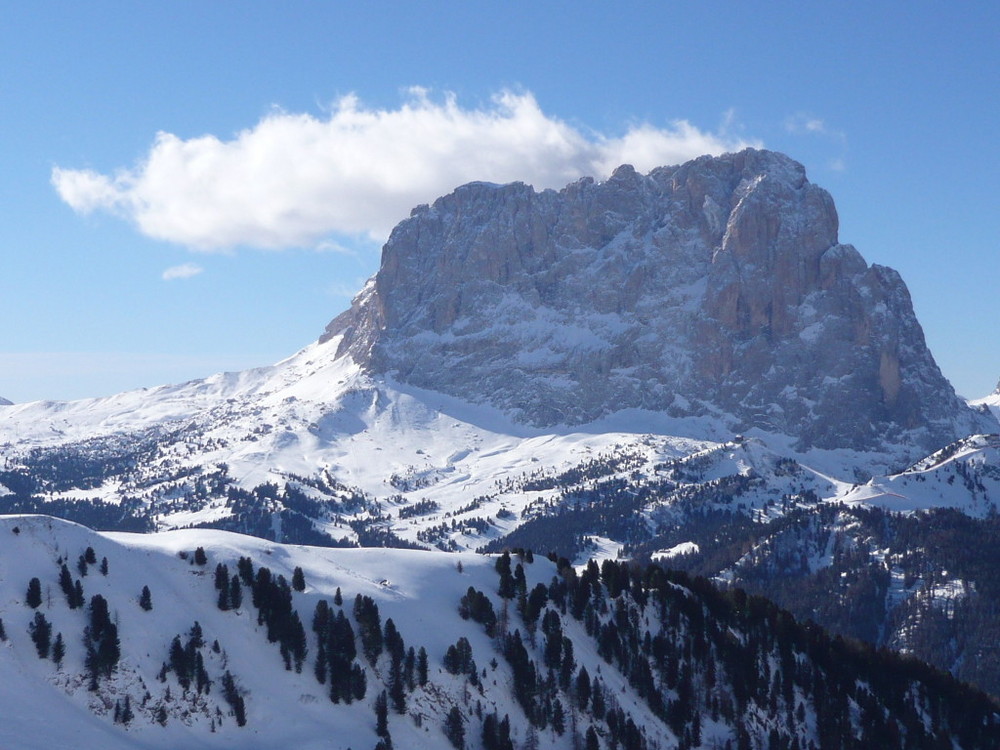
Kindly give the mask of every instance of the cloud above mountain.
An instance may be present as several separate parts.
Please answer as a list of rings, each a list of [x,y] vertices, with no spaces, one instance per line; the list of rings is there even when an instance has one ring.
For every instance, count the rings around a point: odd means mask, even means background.
[[[410,90],[397,109],[368,108],[354,95],[343,96],[324,117],[276,110],[226,141],[212,134],[188,139],[166,132],[158,133],[148,153],[135,165],[107,175],[93,170],[55,167],[50,178],[60,197],[80,215],[103,210],[132,222],[143,235],[207,252],[244,246],[268,249],[323,246],[335,235],[364,235],[379,241],[414,207],[469,181],[528,182],[537,188],[558,187],[587,174],[602,179],[621,163],[630,163],[642,172],[663,164],[676,164],[706,153],[716,154],[758,144],[729,134],[725,126],[716,132],[704,131],[681,119],[662,127],[643,122],[630,125],[622,135],[611,135],[585,130],[545,113],[530,92],[500,92],[482,107],[462,107],[453,94],[437,98],[419,88]]]
[[[164,270],[161,276],[164,281],[168,281],[191,278],[202,273],[204,269],[202,267],[192,263],[186,263],[179,265],[170,267]]]

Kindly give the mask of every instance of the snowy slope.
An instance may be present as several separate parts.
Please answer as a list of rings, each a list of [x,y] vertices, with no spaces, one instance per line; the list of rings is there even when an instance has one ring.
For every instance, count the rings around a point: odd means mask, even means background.
[[[963,688],[962,700],[947,697],[954,685],[916,665],[858,649],[846,656],[817,629],[802,629],[767,603],[685,586],[660,576],[629,582],[628,566],[588,569],[581,577],[542,558],[511,556],[513,600],[499,597],[504,582],[494,557],[384,549],[331,549],[290,546],[218,531],[194,530],[150,534],[100,533],[46,516],[1,516],[0,521],[0,616],[4,628],[0,647],[0,746],[13,750],[169,748],[369,748],[377,744],[377,697],[394,684],[388,622],[392,620],[404,645],[427,653],[427,678],[403,689],[403,710],[386,713],[394,747],[430,750],[450,746],[444,731],[448,714],[457,713],[471,748],[478,748],[487,716],[508,717],[513,746],[563,750],[582,745],[585,732],[602,748],[611,747],[613,733],[633,733],[628,746],[645,749],[674,747],[683,735],[691,748],[718,747],[737,738],[755,750],[767,747],[775,734],[804,743],[818,739],[820,713],[811,681],[792,674],[823,673],[824,691],[851,691],[833,725],[864,739],[877,730],[858,721],[859,706],[866,705],[907,727],[914,742],[940,731],[968,750],[1000,738],[1000,716],[985,696]],[[313,625],[320,600],[353,624],[354,667],[365,675],[365,689],[351,701],[333,702],[313,670],[321,652]],[[269,633],[261,581],[277,581],[304,627],[306,648],[300,672],[286,664]],[[105,601],[120,643],[120,660],[92,683],[84,656],[88,620],[99,596]],[[240,607],[221,610],[213,575],[219,564],[242,574],[243,559],[253,570]],[[207,690],[184,687],[171,652],[174,637],[200,659],[210,683]],[[361,619],[352,601],[368,596],[378,611],[386,646],[366,659]],[[28,629],[40,617],[65,644],[65,658],[40,658]],[[494,633],[476,613],[463,618],[458,604],[471,588],[482,594],[498,617]],[[71,608],[58,583],[63,562],[80,583],[89,606]],[[779,680],[783,664],[789,679],[783,698],[745,667],[758,658]],[[476,669],[466,674],[449,667],[447,653],[465,637]],[[230,673],[244,702],[245,726],[224,694],[225,675]],[[518,694],[517,648],[531,666],[531,693]],[[597,711],[579,689],[582,674],[601,691],[603,707]],[[31,578],[39,578],[40,602],[27,601]],[[876,686],[879,669],[907,674]],[[151,591],[151,610],[140,607],[138,594],[145,585]],[[940,707],[922,730],[913,717],[926,716],[932,703]],[[301,591],[287,586],[297,567],[303,571]],[[530,623],[521,597],[540,606]],[[133,716],[121,718],[127,696]]]
[[[0,610],[8,640],[0,645],[0,693],[5,719],[0,725],[0,746],[7,748],[172,748],[177,747],[326,748],[334,736],[338,747],[371,747],[377,742],[371,705],[376,693],[371,688],[364,708],[332,704],[306,664],[301,675],[283,670],[277,647],[268,643],[248,598],[239,611],[218,611],[211,573],[217,561],[226,561],[232,571],[239,556],[246,556],[291,580],[294,567],[302,566],[308,588],[295,598],[307,629],[312,610],[320,597],[331,601],[338,586],[349,603],[357,593],[375,598],[384,620],[393,618],[406,642],[423,645],[431,656],[436,691],[418,691],[411,701],[411,710],[439,720],[421,730],[405,717],[389,716],[397,747],[440,748],[447,742],[440,733],[441,706],[463,702],[456,680],[440,671],[440,658],[465,628],[456,608],[465,587],[496,588],[492,559],[397,550],[328,550],[274,545],[258,539],[213,531],[182,531],[154,535],[96,534],[82,527],[42,516],[0,517],[0,537],[4,538]],[[87,598],[99,593],[107,599],[119,628],[123,658],[116,674],[95,693],[87,690],[79,638],[84,624],[83,611],[68,609],[56,582],[58,557],[74,559],[89,545],[110,563],[107,577],[94,568],[82,579]],[[197,619],[209,644],[218,639],[221,656],[206,648],[208,672],[217,685],[205,698],[207,709],[185,698],[172,675],[162,684],[156,676],[166,658],[172,637],[185,634]],[[42,577],[45,601],[39,609],[67,639],[67,654],[62,670],[37,657],[26,631],[34,611],[24,605],[24,589],[32,576]],[[219,695],[219,679],[225,664],[246,694],[247,724],[239,728]],[[137,716],[127,729],[113,724],[111,708],[128,693]],[[137,596],[145,584],[152,592],[153,609],[147,612],[138,607]],[[484,634],[469,633],[475,653],[493,652]],[[208,566],[193,565],[190,556],[199,545],[210,551]],[[152,718],[153,706],[168,706],[166,727]],[[385,663],[374,669],[367,667],[370,686],[378,685]],[[152,694],[145,709],[140,707],[145,690]],[[515,711],[508,701],[498,706],[505,712]],[[163,697],[171,688],[173,700]],[[455,570],[460,558],[464,571]],[[223,718],[214,712],[219,703]]]
[[[604,475],[659,481],[655,466],[707,451],[714,456],[734,435],[722,418],[672,418],[664,414],[627,409],[591,424],[573,427],[535,428],[516,423],[498,410],[362,372],[350,357],[338,356],[339,336],[310,346],[274,366],[92,400],[20,404],[0,410],[0,452],[10,470],[23,466],[33,476],[50,477],[64,467],[91,466],[91,474],[58,476],[44,481],[35,494],[64,501],[98,499],[115,504],[127,499],[160,530],[223,521],[233,513],[229,487],[248,490],[269,482],[282,489],[288,482],[328,509],[310,517],[316,528],[334,539],[357,540],[359,531],[350,522],[376,523],[407,543],[471,550],[516,528],[535,506],[558,503],[566,485],[526,492],[526,479],[559,475],[594,461],[619,462]],[[858,471],[875,473],[900,461],[897,455],[813,449],[803,454],[793,449],[795,438],[754,431],[754,453],[718,466],[699,482],[752,470],[775,478],[764,466],[784,456],[797,459],[811,476],[810,487],[821,498],[834,497],[856,480]],[[785,478],[745,505],[751,509],[792,489]],[[466,527],[452,530],[455,520]]]
[[[969,401],[969,405],[978,409],[986,409],[1000,422],[1000,386],[990,394],[979,399]]]
[[[878,507],[897,512],[909,512],[939,508],[953,508],[974,517],[984,517],[997,511],[1000,500],[1000,435],[976,435],[957,442],[918,462],[903,472],[886,477],[873,479],[842,494],[839,499],[851,505],[857,504]]]

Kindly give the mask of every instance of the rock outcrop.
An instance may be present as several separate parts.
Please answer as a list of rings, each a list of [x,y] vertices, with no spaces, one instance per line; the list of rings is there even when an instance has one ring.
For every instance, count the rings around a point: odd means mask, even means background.
[[[756,427],[797,437],[801,446],[867,449],[905,442],[926,452],[979,428],[983,418],[961,402],[928,351],[905,285],[893,269],[867,263],[852,246],[838,243],[838,216],[829,193],[808,181],[803,166],[778,153],[750,149],[639,174],[623,165],[604,183],[585,178],[559,191],[537,192],[526,184],[467,184],[429,206],[421,206],[396,227],[384,248],[380,270],[347,311],[328,325],[325,338],[344,333],[340,350],[373,372],[390,373],[403,382],[503,408],[520,421],[537,425],[582,424],[629,406],[678,416],[725,415],[736,430]]]

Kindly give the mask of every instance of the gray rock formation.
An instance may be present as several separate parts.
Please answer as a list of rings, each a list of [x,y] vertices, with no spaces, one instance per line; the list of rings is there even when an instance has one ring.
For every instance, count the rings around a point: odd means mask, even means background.
[[[537,192],[526,184],[467,184],[429,206],[421,206],[395,228],[383,251],[381,268],[349,310],[330,323],[324,337],[345,334],[340,348],[372,372],[390,373],[406,383],[501,407],[522,422],[541,426],[584,423],[629,406],[680,415],[725,414],[737,429],[757,427],[798,437],[801,446],[871,448],[906,442],[927,451],[977,429],[982,418],[960,401],[928,352],[905,285],[895,270],[866,263],[853,246],[838,243],[838,218],[830,194],[807,181],[803,166],[780,154],[750,149],[639,174],[623,165],[604,183],[585,178],[559,191]]]

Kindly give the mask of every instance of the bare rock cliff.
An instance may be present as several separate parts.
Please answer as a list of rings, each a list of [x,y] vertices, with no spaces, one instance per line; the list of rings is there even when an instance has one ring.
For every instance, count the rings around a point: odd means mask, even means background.
[[[737,430],[755,427],[796,436],[802,446],[868,448],[904,442],[927,451],[982,427],[983,418],[960,401],[928,352],[905,285],[893,269],[867,263],[853,247],[838,243],[838,217],[830,194],[807,181],[804,167],[779,153],[750,150],[657,169],[644,176],[623,165],[604,183],[585,178],[559,191],[537,192],[525,184],[467,184],[429,206],[421,206],[395,228],[384,248],[380,270],[349,310],[330,323],[324,337],[345,334],[340,349],[374,372],[391,373],[403,382],[498,406],[524,422],[538,425],[581,424],[629,406],[677,415],[725,414]]]

